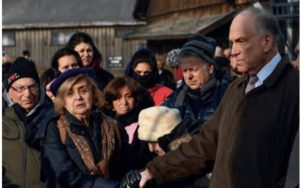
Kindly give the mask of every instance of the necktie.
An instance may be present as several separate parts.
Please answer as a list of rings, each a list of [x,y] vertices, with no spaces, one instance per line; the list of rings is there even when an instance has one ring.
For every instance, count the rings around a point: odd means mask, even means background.
[[[250,75],[250,77],[247,85],[245,91],[245,93],[247,93],[253,89],[254,89],[256,81],[258,80],[258,77],[255,75]]]

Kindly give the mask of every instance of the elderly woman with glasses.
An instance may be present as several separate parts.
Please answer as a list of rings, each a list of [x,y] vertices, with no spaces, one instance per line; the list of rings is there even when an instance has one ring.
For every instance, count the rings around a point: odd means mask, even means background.
[[[91,69],[81,68],[69,70],[63,73],[54,81],[50,87],[52,92],[56,97],[54,104],[59,117],[50,121],[47,127],[45,138],[43,141],[42,160],[43,173],[46,176],[48,187],[53,187],[58,184],[62,187],[115,187],[119,185],[116,181],[122,176],[122,167],[120,157],[122,156],[121,143],[121,133],[116,121],[104,115],[100,109],[104,103],[101,93],[92,78],[96,77]]]

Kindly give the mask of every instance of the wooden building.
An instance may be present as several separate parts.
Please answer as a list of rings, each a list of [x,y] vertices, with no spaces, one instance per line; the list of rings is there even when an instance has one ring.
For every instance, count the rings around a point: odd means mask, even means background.
[[[104,58],[104,62],[102,66],[115,74],[121,74],[126,66],[133,53],[141,46],[147,47],[156,52],[161,52],[165,54],[172,49],[179,48],[193,35],[198,33],[215,38],[219,46],[226,48],[228,45],[228,39],[229,27],[234,15],[238,10],[247,6],[252,6],[255,1],[249,0],[88,0],[84,1],[78,0],[3,0],[3,31],[2,46],[4,51],[8,54],[16,56],[20,56],[23,50],[27,49],[31,52],[32,58],[40,69],[49,67],[52,56],[56,50],[64,46],[66,42],[73,33],[77,31],[81,31],[86,32],[91,35]],[[258,3],[270,11],[273,11],[268,0],[262,0]]]
[[[126,37],[129,40],[140,39],[147,40],[147,46],[154,51],[165,53],[175,48],[180,48],[193,34],[202,34],[216,39],[218,45],[224,48],[228,48],[228,37],[230,24],[235,14],[241,9],[250,6],[260,7],[274,15],[279,22],[282,33],[282,40],[279,47],[280,49],[285,48],[281,52],[289,54],[292,59],[293,55],[292,51],[298,43],[299,37],[299,0],[212,0],[137,0],[136,8],[134,14],[136,19],[144,21],[147,20],[147,25],[142,26],[135,30]]]
[[[90,34],[103,56],[104,62],[102,66],[115,74],[121,74],[123,70],[133,53],[137,50],[139,46],[144,46],[145,42],[143,39],[123,40],[123,36],[127,35],[128,31],[138,26],[145,25],[145,21],[138,21],[133,18],[133,12],[135,5],[135,0],[88,0],[84,1],[78,0],[16,0],[12,1],[8,0],[3,0],[3,10],[2,25],[3,29],[2,46],[4,52],[15,57],[21,56],[23,50],[29,50],[31,54],[31,58],[35,61],[40,72],[50,66],[51,58],[57,49],[64,47],[70,36],[77,31],[82,31]]]
[[[147,25],[142,26],[135,30],[126,37],[128,40],[141,39],[147,40],[147,46],[154,51],[165,53],[175,48],[180,48],[193,34],[202,34],[216,39],[218,45],[222,46],[224,48],[228,47],[228,41],[229,27],[234,16],[240,9],[249,6],[253,6],[251,0],[162,0],[138,0],[136,4],[140,6],[140,9],[135,9],[135,14],[133,15],[139,15],[141,20],[147,20]],[[267,1],[263,0],[259,3],[265,7],[269,6]],[[135,18],[139,20],[138,16]]]

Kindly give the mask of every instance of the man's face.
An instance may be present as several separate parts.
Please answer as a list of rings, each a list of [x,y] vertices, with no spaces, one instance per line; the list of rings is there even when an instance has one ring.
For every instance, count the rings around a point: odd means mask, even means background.
[[[190,56],[191,57],[186,57],[181,60],[181,66],[183,74],[184,80],[188,87],[190,87],[192,89],[198,89],[200,88],[209,80],[210,76],[213,72],[213,67],[211,64],[207,63],[201,59],[196,57]]]
[[[156,56],[157,64],[158,69],[161,70],[164,68],[166,62],[166,58],[165,55],[161,54],[157,54]]]
[[[263,41],[264,36],[256,31],[254,20],[249,14],[238,15],[236,18],[235,16],[230,28],[229,38],[231,45],[231,53],[230,60],[232,65],[234,69],[236,68],[239,72],[244,73],[251,72],[255,73],[266,63],[264,57],[264,39]]]
[[[15,81],[10,88],[8,92],[8,94],[11,99],[14,103],[18,103],[22,108],[28,112],[37,104],[39,96],[39,86],[36,81],[32,78],[27,77],[25,78],[21,78]]]

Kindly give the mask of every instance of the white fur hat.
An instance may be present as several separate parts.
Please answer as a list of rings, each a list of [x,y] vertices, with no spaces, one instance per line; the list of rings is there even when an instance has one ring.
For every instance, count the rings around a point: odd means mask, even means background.
[[[155,107],[150,107],[143,110],[139,113],[138,124],[139,124],[138,135],[139,139],[142,140],[152,142],[157,142],[158,138],[171,132],[182,119],[181,119],[179,111],[177,109],[173,109],[163,106],[153,106]]]

